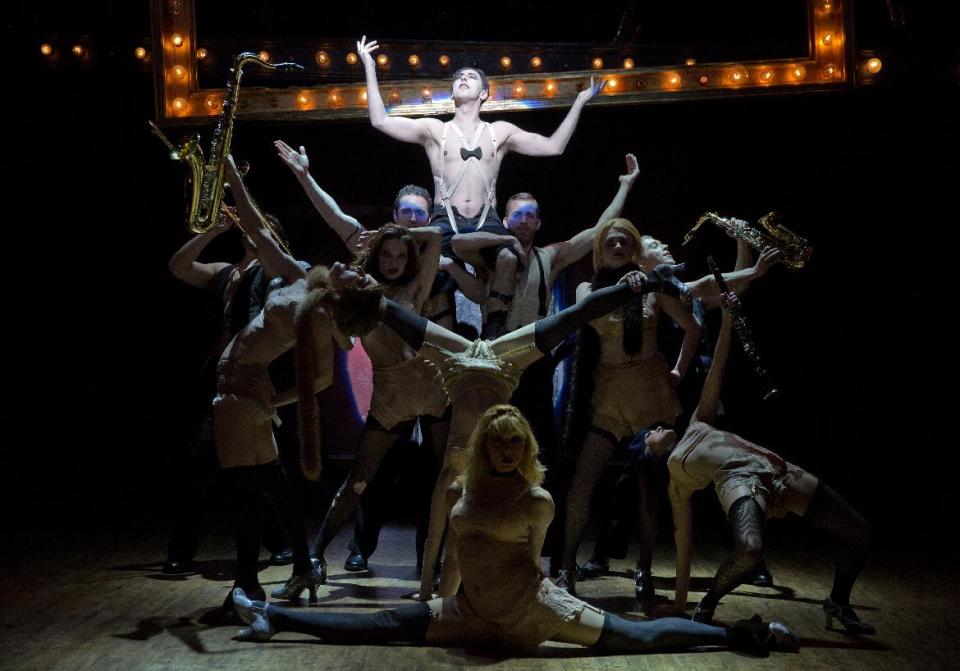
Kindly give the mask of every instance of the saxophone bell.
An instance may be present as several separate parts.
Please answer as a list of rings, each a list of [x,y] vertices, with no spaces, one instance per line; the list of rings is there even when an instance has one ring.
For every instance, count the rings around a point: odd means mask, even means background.
[[[779,261],[792,270],[803,268],[810,260],[813,249],[808,241],[781,224],[779,213],[771,212],[759,218],[758,223],[763,227],[764,232],[738,219],[721,217],[716,212],[707,212],[700,216],[695,224],[684,238],[683,245],[691,241],[705,222],[713,223],[738,240],[742,240],[759,252],[768,247],[775,247],[781,250]]]

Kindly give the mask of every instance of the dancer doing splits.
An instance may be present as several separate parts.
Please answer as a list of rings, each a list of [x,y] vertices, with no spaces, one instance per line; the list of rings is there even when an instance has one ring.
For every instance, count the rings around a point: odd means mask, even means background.
[[[381,644],[395,642],[435,645],[500,644],[528,649],[548,640],[584,645],[598,652],[652,652],[710,646],[740,649],[764,655],[770,649],[797,649],[797,637],[782,623],[763,624],[758,618],[739,622],[729,629],[673,617],[650,621],[630,621],[595,608],[557,588],[538,569],[542,543],[554,511],[551,495],[539,486],[545,470],[537,459],[537,445],[528,423],[514,406],[494,405],[480,416],[468,442],[465,473],[446,497],[451,524],[449,550],[443,567],[442,597],[422,603],[374,613],[352,614],[278,608],[250,598],[242,589],[235,589],[232,596],[239,615],[248,625],[240,636],[259,641],[269,640],[276,632],[293,631],[318,637],[329,643]]]

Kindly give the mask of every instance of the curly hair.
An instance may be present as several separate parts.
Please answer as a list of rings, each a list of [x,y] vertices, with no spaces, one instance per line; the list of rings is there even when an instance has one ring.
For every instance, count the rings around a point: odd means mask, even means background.
[[[356,259],[357,265],[367,274],[373,277],[379,282],[385,284],[404,286],[408,284],[416,277],[420,270],[419,246],[407,230],[393,224],[386,224],[378,230],[371,246],[357,254]],[[404,243],[407,251],[407,261],[404,270],[396,280],[388,280],[382,276],[379,265],[379,257],[384,244],[388,240],[398,240]]]
[[[539,461],[538,456],[539,447],[528,422],[517,407],[507,404],[499,404],[493,406],[480,415],[476,425],[467,442],[467,464],[462,480],[468,484],[476,482],[478,478],[486,477],[490,469],[490,463],[486,447],[487,440],[493,437],[512,437],[518,435],[524,439],[525,445],[524,453],[520,460],[518,471],[523,478],[532,485],[540,485],[544,480],[546,469]]]

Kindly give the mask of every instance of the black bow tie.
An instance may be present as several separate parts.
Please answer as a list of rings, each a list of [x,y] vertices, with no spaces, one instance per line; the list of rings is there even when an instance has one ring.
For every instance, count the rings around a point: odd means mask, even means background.
[[[460,154],[463,160],[465,161],[472,156],[479,160],[482,159],[482,148],[477,146],[474,150],[469,150],[461,146],[460,150]]]

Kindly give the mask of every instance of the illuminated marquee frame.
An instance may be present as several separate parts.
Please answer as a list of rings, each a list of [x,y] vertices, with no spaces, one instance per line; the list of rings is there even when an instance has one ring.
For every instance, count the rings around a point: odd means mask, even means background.
[[[673,67],[636,67],[630,58],[617,59],[618,70],[604,68],[602,58],[594,58],[593,69],[557,72],[539,72],[548,48],[534,53],[529,44],[500,44],[483,47],[487,52],[495,48],[504,54],[525,54],[522,73],[510,63],[501,63],[502,74],[490,75],[491,94],[483,109],[492,112],[568,106],[593,75],[609,79],[608,87],[590,106],[635,104],[665,100],[835,90],[853,86],[854,66],[851,14],[846,5],[853,0],[807,0],[808,51],[804,58],[772,59],[736,62],[696,63],[691,60]],[[196,42],[195,0],[152,0],[151,9],[156,118],[161,125],[201,125],[220,113],[224,89],[199,89],[198,60],[206,55],[205,47]],[[367,119],[366,94],[362,68],[347,44],[331,44],[316,51],[313,62],[302,64],[321,78],[334,58],[344,58],[356,74],[354,81],[280,88],[242,87],[238,116],[249,119],[299,121]],[[388,113],[408,116],[440,115],[453,113],[449,78],[380,81],[381,89]],[[416,69],[424,46],[392,42],[383,45],[377,53]],[[425,50],[438,53],[441,72],[458,59],[457,45],[432,43]],[[223,82],[228,78],[227,65],[223,63]],[[583,52],[597,51],[583,44]]]

